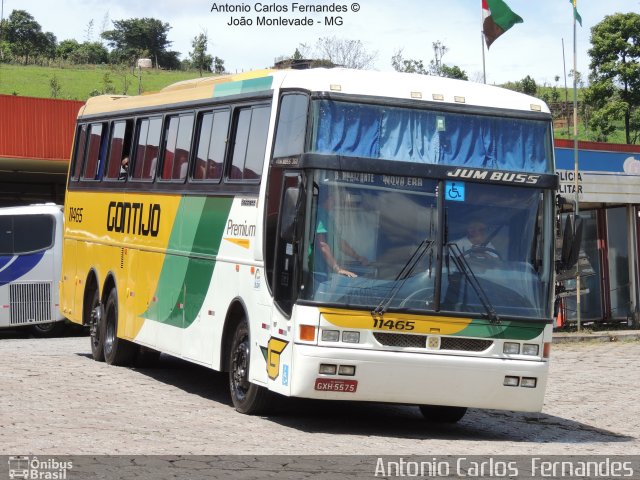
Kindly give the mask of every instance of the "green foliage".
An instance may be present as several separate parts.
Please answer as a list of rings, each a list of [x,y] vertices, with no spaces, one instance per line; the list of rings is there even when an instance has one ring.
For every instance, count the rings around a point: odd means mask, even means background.
[[[502,85],[502,87],[508,89],[519,92],[527,94],[532,96],[536,96],[538,91],[538,87],[534,79],[529,75],[519,81],[513,82],[508,82]],[[548,99],[549,94],[545,92]]]
[[[177,52],[170,52],[166,49],[173,43],[167,38],[171,26],[156,19],[150,18],[134,18],[130,19],[113,21],[114,29],[103,32],[101,36],[108,42],[109,46],[113,48],[112,59],[116,63],[127,63],[133,65],[138,58],[149,57],[156,63],[156,67],[170,68],[169,64],[175,67],[176,63],[180,65],[177,56]]]
[[[57,98],[60,96],[61,90],[61,85],[57,78],[58,77],[54,74],[52,78],[50,79],[49,83],[51,91],[51,98]]]
[[[34,17],[24,10],[13,10],[6,22],[3,23],[3,37],[9,45],[13,57],[21,58],[25,64],[29,63],[29,59],[35,57],[40,56],[46,58],[52,58],[55,56],[56,38],[51,32],[43,32],[39,23],[35,21]]]
[[[425,68],[423,60],[417,59],[404,59],[401,49],[395,52],[391,59],[392,68],[399,72],[424,74],[425,75],[432,75],[457,79],[468,80],[466,72],[457,66],[448,66],[442,62],[442,57],[449,49],[439,41],[433,43],[434,55],[434,59],[430,61],[429,69]]]
[[[58,82],[63,87],[57,98],[85,100],[93,94],[98,95],[102,93],[104,85],[104,72],[109,72],[111,81],[116,93],[136,94],[138,81],[137,76],[133,75],[131,67],[125,66],[81,66],[60,68],[31,65],[26,66],[6,64],[0,67],[2,78],[0,85],[0,94],[4,94],[47,98],[51,97],[51,90],[50,79],[55,75]],[[198,71],[183,72],[179,71],[143,70],[141,74],[143,90],[147,92],[157,91],[173,83],[198,77]]]
[[[607,138],[615,120],[623,121],[626,143],[636,143],[640,138],[640,122],[638,121],[640,105],[640,13],[617,13],[606,18],[592,28],[591,39],[592,48],[588,51],[591,58],[590,67],[590,85],[586,99],[592,111],[590,126],[596,138]]]
[[[441,76],[451,78],[463,80],[469,80],[467,75],[465,71],[460,69],[458,66],[454,66],[450,67],[447,65],[442,65],[441,70]]]
[[[197,35],[192,41],[193,51],[189,53],[192,66],[198,70],[201,77],[203,71],[211,71],[213,61],[213,57],[207,53],[208,43],[208,37],[206,31]]]
[[[408,73],[429,74],[425,68],[422,60],[410,59],[404,59],[402,53],[402,49],[400,49],[392,56],[391,61],[392,66],[394,70],[400,72]]]

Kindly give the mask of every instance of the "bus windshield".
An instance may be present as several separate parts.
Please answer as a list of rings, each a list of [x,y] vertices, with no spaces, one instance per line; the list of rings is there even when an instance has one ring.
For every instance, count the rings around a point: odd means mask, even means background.
[[[551,230],[543,218],[550,218],[542,212],[550,200],[540,189],[459,182],[457,186],[444,181],[450,192],[438,192],[438,181],[430,179],[362,173],[338,172],[321,170],[314,172],[305,246],[303,300],[355,308],[428,312],[439,311],[487,315],[490,307],[499,317],[544,318],[548,316],[550,269],[546,267],[551,250]],[[442,207],[438,212],[438,195],[443,195]],[[440,296],[435,298],[438,277]],[[456,199],[452,186],[462,196]],[[443,258],[439,271],[437,258]]]

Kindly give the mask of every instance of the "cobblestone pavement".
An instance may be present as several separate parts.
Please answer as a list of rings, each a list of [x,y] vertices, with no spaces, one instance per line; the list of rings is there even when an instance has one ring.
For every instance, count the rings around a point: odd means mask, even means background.
[[[0,453],[7,455],[121,454],[128,455],[220,455],[229,454],[346,455],[481,455],[534,454],[577,455],[640,454],[640,341],[594,342],[554,345],[550,378],[544,410],[538,414],[472,410],[456,425],[442,427],[425,422],[416,407],[322,402],[286,399],[276,417],[255,417],[238,414],[231,406],[225,376],[163,355],[157,368],[141,369],[114,367],[91,360],[88,336],[36,339],[0,331]]]

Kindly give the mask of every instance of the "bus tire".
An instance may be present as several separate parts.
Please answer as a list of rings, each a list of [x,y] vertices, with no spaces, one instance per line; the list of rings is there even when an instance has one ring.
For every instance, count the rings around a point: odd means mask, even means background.
[[[90,301],[85,307],[85,319],[83,319],[84,323],[90,327],[90,339],[92,358],[96,361],[104,362],[104,346],[102,332],[102,325],[104,318],[104,310],[100,303],[100,299],[98,290],[94,288]]]
[[[137,350],[137,345],[117,337],[118,319],[118,307],[116,290],[112,288],[105,304],[102,334],[105,362],[110,365],[118,365],[123,366],[131,364],[135,357]]]
[[[457,422],[463,418],[467,411],[467,407],[437,406],[439,405],[420,405],[419,408],[424,418],[429,421],[435,423],[447,423],[452,424]]]
[[[249,381],[250,344],[250,334],[248,324],[246,318],[242,318],[236,327],[231,345],[229,361],[229,381],[231,397],[233,405],[239,413],[254,415],[264,414],[267,410],[270,398],[270,392],[264,387],[254,384]]]
[[[60,334],[64,331],[65,327],[65,321],[57,321],[59,322],[54,322],[35,324],[30,327],[32,334],[36,337],[41,338],[45,338],[54,337]]]

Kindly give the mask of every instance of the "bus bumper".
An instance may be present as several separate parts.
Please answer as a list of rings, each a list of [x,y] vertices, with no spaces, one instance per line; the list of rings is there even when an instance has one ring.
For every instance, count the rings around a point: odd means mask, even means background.
[[[428,354],[331,348],[294,344],[290,395],[304,398],[385,402],[422,405],[423,404],[535,412],[542,410],[548,372],[548,362],[471,357],[437,354]],[[355,367],[355,375],[319,374],[320,364],[330,365]],[[518,386],[505,386],[505,377],[518,377]],[[522,377],[536,380],[535,388],[522,386]]]

